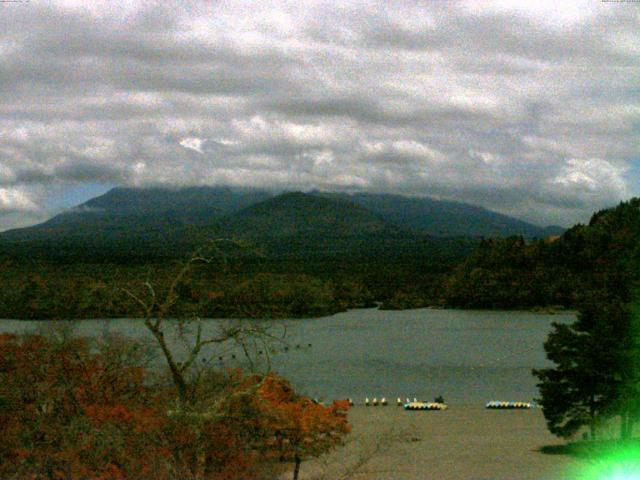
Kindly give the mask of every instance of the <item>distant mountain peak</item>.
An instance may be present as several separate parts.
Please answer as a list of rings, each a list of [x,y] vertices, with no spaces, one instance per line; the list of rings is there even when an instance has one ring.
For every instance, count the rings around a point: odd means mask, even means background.
[[[412,242],[417,238],[434,237],[501,237],[513,235],[543,238],[562,233],[562,229],[544,228],[473,205],[424,197],[408,197],[395,194],[311,192],[292,191],[281,193],[258,189],[202,186],[178,188],[151,187],[147,188],[117,187],[39,225],[0,233],[0,243],[5,245],[34,242],[47,243],[43,250],[58,248],[62,244],[82,249],[89,245],[108,250],[114,242],[123,248],[136,249],[149,245],[166,250],[169,245],[195,245],[198,241],[220,235],[254,238],[262,237],[277,238],[308,236],[307,248],[330,238],[360,238],[359,248],[366,248],[364,237],[370,236]]]
[[[398,230],[395,226],[389,225],[377,214],[353,203],[338,199],[329,198],[313,194],[296,191],[297,192],[286,192],[245,208],[224,221],[225,230],[233,233],[238,236],[246,236],[257,237],[262,235],[273,236],[281,236],[307,234],[330,236],[349,236],[367,234],[389,230]]]

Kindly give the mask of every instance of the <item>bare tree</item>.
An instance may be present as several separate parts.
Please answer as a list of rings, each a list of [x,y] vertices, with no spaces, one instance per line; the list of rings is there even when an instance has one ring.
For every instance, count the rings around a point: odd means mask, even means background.
[[[218,238],[213,240],[195,252],[187,261],[183,263],[170,283],[166,292],[160,296],[150,281],[143,282],[143,293],[136,293],[129,289],[125,289],[125,293],[136,302],[140,309],[145,326],[154,338],[161,352],[181,401],[186,405],[193,402],[190,380],[201,378],[196,368],[206,347],[214,345],[233,344],[241,350],[248,364],[250,370],[254,370],[257,364],[255,355],[257,351],[264,352],[263,358],[266,360],[267,372],[270,368],[269,344],[276,342],[284,342],[285,332],[277,336],[272,334],[269,327],[260,322],[235,321],[231,323],[217,322],[215,333],[208,335],[204,333],[202,319],[197,316],[185,316],[179,315],[175,318],[170,318],[170,314],[179,299],[178,288],[197,264],[210,264],[215,260],[221,261],[221,270],[226,271],[228,262],[227,255],[218,246],[223,243],[230,243],[242,248],[247,247],[238,241]],[[170,343],[167,337],[171,326],[176,328],[185,347],[184,358],[179,358],[174,345]],[[195,326],[195,332],[191,329]]]
[[[150,281],[143,282],[141,294],[125,288],[125,292],[139,306],[145,326],[151,334],[160,350],[178,394],[179,403],[174,410],[168,412],[170,416],[190,425],[198,439],[195,466],[191,474],[194,479],[205,479],[206,455],[200,438],[204,433],[206,423],[223,419],[229,415],[224,406],[232,399],[209,391],[205,396],[200,388],[212,370],[210,366],[211,355],[206,359],[207,347],[229,348],[241,351],[251,372],[255,372],[259,364],[256,353],[261,352],[264,366],[263,378],[270,369],[269,346],[275,342],[284,342],[285,332],[278,336],[272,334],[268,325],[263,322],[235,321],[230,323],[217,321],[213,333],[205,333],[201,317],[190,315],[171,316],[180,297],[178,289],[197,264],[213,264],[217,259],[223,272],[227,270],[228,257],[219,246],[223,243],[230,243],[241,248],[247,248],[238,241],[217,238],[198,250],[180,266],[165,292],[160,295]],[[235,390],[232,396],[252,395],[260,386],[262,382],[257,382],[243,390]],[[176,330],[185,350],[180,352],[175,342],[171,341],[170,334]]]

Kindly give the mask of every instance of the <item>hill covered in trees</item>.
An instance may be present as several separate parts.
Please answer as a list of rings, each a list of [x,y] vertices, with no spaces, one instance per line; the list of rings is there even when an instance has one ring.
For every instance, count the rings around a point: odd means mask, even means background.
[[[418,229],[399,227],[375,212],[345,199],[296,192],[270,196],[266,192],[199,189],[185,189],[186,200],[176,193],[179,201],[173,205],[163,189],[153,193],[145,191],[142,199],[130,192],[132,199],[128,203],[125,191],[115,190],[37,226],[0,233],[0,257],[15,259],[40,259],[44,261],[120,263],[146,263],[185,258],[212,238],[228,238],[248,240],[253,247],[237,254],[264,259],[295,259],[299,261],[330,260],[350,262],[355,259],[429,258],[432,264],[459,260],[472,249],[476,240],[470,237],[436,237]],[[148,201],[154,203],[148,208],[144,207]]]
[[[191,210],[175,221],[165,197],[149,194],[158,201],[149,212],[137,198],[127,203],[127,195],[117,191],[40,226],[0,234],[0,283],[0,318],[71,318],[128,316],[135,306],[122,291],[151,280],[160,291],[169,284],[180,264],[198,248],[215,238],[231,239],[206,252],[213,262],[193,267],[191,274],[180,286],[181,300],[175,307],[175,314],[191,313],[203,316],[297,316],[326,314],[357,306],[372,306],[374,300],[385,301],[401,284],[417,285],[424,303],[433,297],[431,291],[444,273],[470,253],[478,241],[472,238],[436,237],[392,225],[380,215],[352,202],[340,199],[300,193],[290,193],[267,197],[256,203],[257,193],[242,192],[239,198],[230,190],[211,197],[209,190],[194,190],[189,194],[211,202],[213,213],[208,217],[201,208]]]
[[[387,222],[415,232],[421,232],[436,236],[504,237],[520,234],[526,238],[542,238],[563,233],[564,229],[557,226],[541,227],[467,203],[439,200],[427,197],[407,197],[398,195],[362,193],[346,194],[326,193],[321,195],[353,202],[378,214]]]
[[[575,307],[581,293],[596,284],[616,281],[613,272],[623,272],[630,257],[640,246],[640,199],[636,198],[612,208],[596,212],[587,225],[576,225],[561,236],[527,242],[521,237],[483,240],[475,251],[462,264],[458,266],[447,281],[446,300],[447,305],[469,308],[528,308],[536,306],[560,305],[567,307]]]

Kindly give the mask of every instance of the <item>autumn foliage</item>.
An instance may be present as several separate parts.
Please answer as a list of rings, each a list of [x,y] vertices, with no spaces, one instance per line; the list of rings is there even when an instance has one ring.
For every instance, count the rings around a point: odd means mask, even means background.
[[[77,478],[110,479],[144,477],[168,478],[160,474],[168,452],[157,439],[164,424],[162,400],[158,393],[144,384],[145,371],[139,366],[122,364],[114,351],[91,352],[88,342],[81,339],[67,339],[63,342],[50,341],[41,336],[18,337],[6,335],[0,337],[0,438],[0,478],[54,478],[64,479]],[[144,456],[131,455],[131,452],[144,452]]]
[[[214,372],[196,391],[196,400],[190,405],[181,404],[173,386],[145,368],[136,347],[123,341],[98,344],[79,338],[52,339],[37,335],[0,335],[0,479],[157,479],[161,480],[196,479],[229,480],[271,478],[306,458],[319,455],[338,445],[349,429],[346,417],[347,405],[340,402],[324,407],[295,392],[287,381],[274,375],[246,376],[239,372]]]
[[[246,398],[237,397],[235,403],[230,404],[232,411],[250,408],[252,412],[248,416],[254,420],[254,430],[264,437],[260,445],[264,457],[295,463],[294,479],[296,478],[302,461],[307,458],[316,457],[325,453],[340,444],[345,435],[350,432],[350,426],[347,421],[348,401],[335,401],[331,406],[327,407],[296,393],[288,381],[275,375],[268,375],[264,377],[254,376],[247,379],[243,387],[244,392],[255,387],[255,395],[251,395],[248,403]],[[238,418],[233,413],[228,418]]]
[[[346,416],[348,405],[347,400],[334,402],[329,408],[317,403],[306,397],[298,395],[287,381],[276,376],[270,375],[265,378],[260,385],[256,399],[259,404],[259,409],[264,418],[268,419],[267,429],[274,432],[274,444],[278,453],[287,458],[292,459],[297,455],[302,457],[315,456],[323,453],[338,443],[341,437],[350,431]]]

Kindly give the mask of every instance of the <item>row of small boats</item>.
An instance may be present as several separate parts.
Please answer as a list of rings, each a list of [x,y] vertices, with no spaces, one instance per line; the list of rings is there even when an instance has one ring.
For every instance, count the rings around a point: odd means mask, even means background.
[[[375,397],[371,399],[367,397],[364,401],[364,406],[388,406],[389,402],[384,396],[379,400]],[[403,406],[410,403],[420,403],[415,397],[412,402],[408,397],[405,401],[398,397],[396,401],[396,406]],[[348,399],[350,407],[354,405],[354,401],[350,398]]]
[[[396,405],[404,407],[405,410],[445,410],[449,407],[443,402],[436,401],[432,402],[418,401],[415,397],[412,401],[407,397],[404,402],[399,396],[396,401]],[[485,405],[485,409],[531,409],[534,405],[529,402],[520,402],[500,401],[492,400]],[[379,400],[375,397],[371,399],[367,397],[364,401],[364,406],[388,406],[389,404],[388,400],[384,397]],[[355,404],[353,400],[348,398],[349,405],[353,406]]]
[[[485,408],[490,409],[528,409],[532,408],[532,404],[528,402],[516,402],[494,401],[489,401],[485,406]]]
[[[415,401],[404,404],[404,410],[445,410],[448,408],[446,404],[438,402],[427,402]]]

